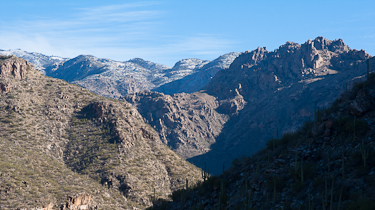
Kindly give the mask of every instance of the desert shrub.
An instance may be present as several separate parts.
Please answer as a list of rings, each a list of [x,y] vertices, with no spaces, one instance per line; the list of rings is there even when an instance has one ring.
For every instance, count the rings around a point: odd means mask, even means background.
[[[294,132],[290,133],[287,133],[283,135],[280,139],[273,139],[269,140],[266,144],[267,148],[267,150],[273,150],[273,148],[278,148],[282,149],[287,148],[288,145],[293,145],[299,141],[300,137],[300,133],[298,132]]]
[[[354,135],[359,138],[363,137],[367,132],[369,129],[369,127],[366,121],[362,119],[353,119],[347,116],[341,116],[343,117],[336,118],[333,123],[333,128],[336,129],[337,133],[339,136],[350,137],[354,137]]]
[[[350,202],[345,209],[346,210],[371,210],[375,209],[375,202],[374,200],[366,199],[358,199],[360,200],[352,201]]]

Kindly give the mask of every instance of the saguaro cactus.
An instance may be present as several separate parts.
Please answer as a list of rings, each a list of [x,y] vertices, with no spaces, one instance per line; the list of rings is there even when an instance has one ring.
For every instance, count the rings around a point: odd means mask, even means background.
[[[204,170],[203,172],[202,170],[202,177],[204,181],[207,180],[209,172],[206,172],[206,163],[205,161]]]
[[[363,140],[361,144],[360,143],[360,147],[362,158],[364,163],[364,167],[366,167],[366,162],[369,155],[369,150],[365,147],[364,142]]]
[[[369,59],[367,59],[367,81],[369,78]]]

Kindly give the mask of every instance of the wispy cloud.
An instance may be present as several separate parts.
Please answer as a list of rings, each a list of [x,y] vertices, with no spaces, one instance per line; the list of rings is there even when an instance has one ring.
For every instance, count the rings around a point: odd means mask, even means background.
[[[137,21],[137,22],[152,19],[158,17],[162,11],[138,9],[141,8],[151,6],[158,4],[157,2],[139,2],[137,3],[132,3],[116,5],[102,6],[103,7],[86,8],[78,9],[82,11],[81,15],[83,20],[90,21],[109,22],[113,23],[114,22],[118,22],[123,23]]]
[[[50,55],[57,55],[67,57],[72,57],[82,54],[91,54],[95,56],[109,58],[117,60],[126,60],[135,57],[141,57],[152,61],[170,65],[186,56],[207,59],[214,59],[220,55],[228,52],[229,46],[233,43],[225,39],[213,34],[194,34],[190,35],[166,34],[162,28],[167,26],[164,25],[163,20],[167,15],[164,11],[156,9],[159,3],[154,1],[148,2],[141,2],[95,7],[80,8],[71,10],[69,15],[61,19],[54,17],[41,17],[29,20],[25,20],[5,23],[0,21],[0,49],[11,49],[20,48],[27,51],[38,52]]]
[[[0,33],[0,48],[12,48],[15,46],[30,50],[31,47],[36,51],[40,49],[46,53],[55,48],[56,52],[58,47],[67,48],[80,48],[84,49],[89,47],[96,46],[113,45],[112,42],[130,42],[143,39],[150,36],[157,28],[162,11],[152,10],[144,7],[156,4],[156,2],[143,2],[141,3],[136,3],[77,9],[71,15],[64,19],[52,18],[43,18],[4,23],[6,22],[1,22]]]

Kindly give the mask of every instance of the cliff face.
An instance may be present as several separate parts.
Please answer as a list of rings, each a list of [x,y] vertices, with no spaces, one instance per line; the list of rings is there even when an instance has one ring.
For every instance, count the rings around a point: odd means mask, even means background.
[[[128,95],[120,99],[131,103],[138,109],[145,120],[148,123],[158,132],[162,141],[173,149],[184,158],[189,158],[206,153],[210,150],[210,145],[215,142],[215,138],[219,135],[221,130],[228,119],[228,116],[219,113],[215,110],[219,105],[214,97],[203,93],[184,94],[184,93],[171,96],[155,92],[141,92]]]
[[[210,148],[207,153],[192,157],[188,160],[203,168],[206,161],[210,168],[210,172],[221,173],[222,164],[229,165],[233,159],[242,155],[250,155],[263,148],[268,140],[275,137],[277,127],[280,134],[296,130],[303,121],[313,118],[315,102],[318,108],[328,107],[339,94],[352,87],[355,82],[361,81],[366,72],[366,66],[365,62],[370,56],[364,51],[352,50],[340,40],[331,41],[322,37],[318,37],[301,45],[296,43],[288,42],[271,53],[262,47],[250,52],[244,52],[235,59],[228,69],[219,71],[203,90],[194,94],[206,95],[206,98],[212,97],[214,106],[209,106],[207,113],[214,112],[226,119],[220,126],[215,135],[209,130],[201,130],[203,136],[215,136],[206,147]],[[151,95],[145,96],[138,95],[137,101],[143,101],[142,97],[148,98],[144,105],[136,105],[143,117],[147,119],[151,112],[148,105],[154,104]],[[181,95],[187,96],[183,94],[175,94],[170,98],[177,102],[164,103],[161,107],[178,102]],[[204,113],[198,117],[215,122],[215,118],[208,117]],[[370,59],[370,71],[374,71],[374,59]],[[202,126],[198,123],[192,122],[192,130]],[[186,105],[186,110],[195,109],[193,105]],[[174,126],[179,123],[171,123],[170,128],[179,128]],[[187,157],[185,151],[179,150],[180,154]],[[167,113],[171,113],[170,109],[162,108]],[[193,100],[191,104],[200,103]],[[186,138],[180,135],[179,139]],[[168,143],[173,146],[173,141]],[[160,112],[159,117],[164,115]],[[160,133],[161,129],[156,128]],[[127,101],[133,103],[131,99]]]
[[[78,86],[45,76],[31,67],[27,61],[16,57],[0,57],[0,82],[1,86],[0,105],[0,188],[0,209],[17,208],[29,209],[35,206],[46,209],[121,209],[144,208],[151,205],[155,199],[166,198],[175,190],[184,187],[186,177],[192,185],[201,179],[201,171],[187,162],[163,144],[158,135],[149,125],[145,124],[137,110],[128,103],[111,100],[98,96]]]

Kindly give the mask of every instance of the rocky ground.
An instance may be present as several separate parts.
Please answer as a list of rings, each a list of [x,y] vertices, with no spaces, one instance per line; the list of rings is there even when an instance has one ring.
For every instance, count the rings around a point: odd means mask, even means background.
[[[168,199],[172,192],[185,186],[186,178],[192,184],[201,180],[201,170],[186,161],[162,143],[158,135],[149,125],[145,124],[137,110],[128,103],[107,99],[92,93],[76,85],[69,84],[64,81],[45,76],[33,68],[29,62],[14,56],[0,56],[0,196],[0,209],[90,209],[141,209],[152,205],[154,200],[159,198]]]

